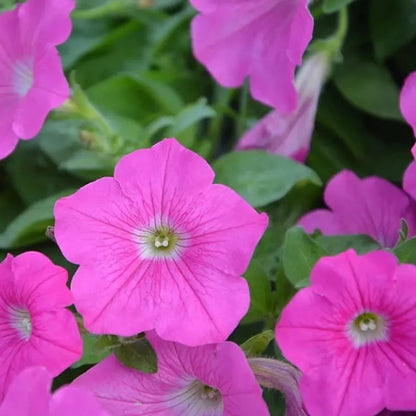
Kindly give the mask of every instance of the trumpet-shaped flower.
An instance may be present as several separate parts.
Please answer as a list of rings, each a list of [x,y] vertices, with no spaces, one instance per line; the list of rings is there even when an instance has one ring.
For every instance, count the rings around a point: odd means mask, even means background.
[[[329,56],[323,52],[312,56],[305,61],[298,73],[296,77],[296,86],[299,96],[295,111],[289,114],[286,114],[276,110],[272,111],[257,123],[247,132],[241,137],[236,147],[237,150],[260,149],[265,150],[271,153],[280,154],[294,159],[300,162],[304,162],[309,151],[311,139],[315,122],[315,116],[319,98],[323,84],[326,78],[329,66]]]
[[[400,95],[400,108],[403,115],[406,120],[412,127],[416,137],[416,72],[412,72],[406,79]]]
[[[333,177],[328,183],[325,190],[324,197],[326,203],[330,209],[318,209],[307,214],[299,220],[299,224],[308,232],[312,232],[316,229],[320,229],[322,233],[327,235],[344,234],[355,234],[360,233],[368,235],[385,247],[394,247],[399,237],[398,232],[401,227],[401,219],[405,219],[407,223],[410,237],[416,234],[416,207],[413,201],[400,189],[382,178],[370,177],[360,180],[352,171],[342,171]]]
[[[158,372],[154,374],[147,374],[126,367],[119,363],[114,356],[110,356],[74,381],[73,385],[93,392],[106,410],[112,415],[191,416],[269,416],[267,406],[262,398],[262,392],[251,370],[243,352],[235,343],[227,342],[196,347],[189,347],[179,344],[161,340],[153,331],[147,335],[158,357]]]
[[[33,138],[40,130],[49,111],[59,106],[69,95],[69,88],[63,72],[59,56],[55,46],[64,42],[69,36],[71,29],[70,12],[74,7],[74,0],[29,0],[25,3],[17,5],[14,10],[3,12],[0,16],[0,74],[2,80],[0,90],[0,159],[5,157],[12,152],[18,142],[18,138],[27,139]]]
[[[76,307],[83,316],[85,325],[91,331],[97,333],[110,333],[126,336],[153,329],[164,339],[195,345],[224,340],[236,326],[249,307],[249,293],[247,283],[240,275],[245,271],[253,251],[267,225],[267,215],[258,213],[236,193],[223,185],[212,184],[214,173],[208,164],[199,156],[183,147],[175,139],[166,139],[149,149],[138,150],[122,158],[115,168],[114,178],[103,178],[87,185],[71,196],[59,200],[55,207],[55,237],[66,258],[80,266],[73,279],[72,286]]]
[[[35,252],[27,252],[14,258],[9,254],[0,266],[0,401],[3,396],[7,387],[15,376],[26,367],[39,365],[47,368],[52,375],[56,376],[81,357],[82,351],[82,342],[74,316],[65,307],[72,304],[72,295],[66,286],[67,274],[63,268],[56,266],[43,254]]]
[[[78,416],[108,416],[91,393],[72,386],[64,386],[51,395],[50,390],[52,382],[52,375],[43,367],[30,367],[20,372],[12,382],[0,407],[0,416],[72,416],[76,414]]]
[[[295,67],[301,63],[302,56],[312,36],[313,20],[307,8],[307,0],[191,0],[191,4],[200,12],[192,21],[192,36],[194,55],[209,71],[222,86],[235,88],[242,85],[246,77],[250,77],[250,89],[254,98],[283,112],[292,112],[296,106],[296,90],[294,84]]]
[[[310,415],[343,416],[373,416],[385,408],[393,410],[416,410],[416,396],[414,390],[416,383],[416,268],[412,265],[398,265],[394,254],[378,250],[359,257],[352,249],[333,257],[325,257],[318,261],[311,273],[311,286],[300,290],[283,311],[276,328],[277,341],[285,357],[302,371],[300,386],[306,409]]]

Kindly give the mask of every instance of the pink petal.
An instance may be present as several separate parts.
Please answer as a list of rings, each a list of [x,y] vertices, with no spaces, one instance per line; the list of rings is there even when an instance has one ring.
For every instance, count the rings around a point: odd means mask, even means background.
[[[301,224],[306,226],[308,230],[320,228],[324,234],[366,234],[373,238],[385,247],[394,247],[399,238],[398,231],[401,226],[400,222],[402,218],[406,220],[409,228],[409,237],[416,234],[416,219],[414,203],[410,199],[403,191],[382,178],[374,177],[359,179],[353,172],[345,170],[334,176],[328,183],[324,193],[325,201],[332,211],[331,215],[325,215],[320,209],[317,214],[308,214],[300,220]]]
[[[24,139],[30,139],[37,135],[42,127],[49,112],[63,103],[69,97],[69,88],[68,83],[64,75],[59,55],[56,48],[49,46],[42,51],[41,56],[37,57],[34,68],[34,81],[33,86],[19,104],[13,123],[13,131],[20,137]]]
[[[246,77],[250,77],[251,92],[253,97],[284,112],[293,111],[296,105],[296,93],[293,81],[295,66],[300,64],[302,55],[311,38],[313,22],[306,6],[306,0],[295,2],[268,0],[248,0],[237,2],[232,0],[224,2],[201,0],[197,0],[192,2],[202,13],[194,18],[192,25],[192,35],[194,55],[204,65],[221,85],[228,87],[236,87],[241,85]]]
[[[50,413],[48,411],[50,395],[50,389],[52,382],[52,378],[46,368],[40,367],[32,367],[23,371],[14,379],[9,388],[6,396],[0,406],[0,416],[18,416],[47,415]]]
[[[43,44],[59,45],[67,40],[70,34],[72,27],[72,23],[70,19],[70,13],[75,7],[75,2],[72,0],[29,0],[18,8],[18,12],[22,33],[22,39],[23,43],[30,43],[34,41]]]
[[[416,137],[416,72],[412,72],[406,79],[400,95],[400,108],[403,115],[406,120],[412,127]]]
[[[160,340],[153,332],[146,335],[158,355],[158,372],[154,374],[146,374],[124,367],[112,356],[107,358],[75,380],[73,385],[92,391],[109,412],[116,415],[126,415],[135,414],[139,405],[141,415],[174,416],[195,416],[199,415],[212,416],[230,416],[234,415],[245,416],[268,416],[267,407],[261,396],[261,391],[242,351],[237,345],[227,342],[196,347],[190,347]],[[200,394],[193,387],[197,382],[201,388],[205,385],[218,390],[221,394],[224,410],[207,406]]]

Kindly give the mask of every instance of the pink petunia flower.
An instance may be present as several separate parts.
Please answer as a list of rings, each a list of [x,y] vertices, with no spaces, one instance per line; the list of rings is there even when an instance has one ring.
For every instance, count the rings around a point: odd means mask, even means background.
[[[236,193],[223,185],[213,184],[214,172],[201,157],[183,147],[174,139],[166,139],[149,149],[138,150],[122,158],[115,168],[114,178],[103,178],[87,185],[71,196],[59,200],[55,207],[55,237],[66,258],[80,266],[73,279],[72,286],[76,307],[83,316],[85,325],[92,332],[130,336],[142,331],[155,329],[162,338],[190,345],[197,345],[225,340],[247,311],[249,304],[249,293],[246,281],[239,276],[245,271],[255,247],[267,225],[267,215],[258,213]]]
[[[66,286],[67,272],[62,268],[53,264],[50,260],[41,253],[33,252],[27,252],[16,257],[9,255],[0,265],[0,401],[11,381],[20,371],[29,366],[45,366],[55,377],[82,356],[82,343],[74,315],[64,307],[72,305],[72,295]]]
[[[400,108],[403,115],[406,120],[412,127],[416,137],[416,71],[408,76],[401,91],[400,98]]]
[[[9,155],[15,148],[19,138],[30,139],[38,134],[50,110],[61,105],[69,95],[69,88],[62,69],[61,61],[55,46],[64,42],[69,36],[71,29],[70,12],[74,7],[74,0],[29,0],[25,3],[17,5],[14,10],[5,12],[0,15],[0,75],[2,79],[0,90],[0,159]]]
[[[250,90],[254,98],[285,113],[293,111],[296,106],[296,91],[293,80],[296,66],[301,63],[302,56],[312,36],[313,20],[307,8],[307,0],[191,0],[191,4],[200,12],[192,21],[192,38],[194,55],[221,85],[234,88],[242,85],[246,77],[250,77]]]
[[[310,415],[341,416],[373,416],[385,408],[393,410],[416,410],[416,342],[416,267],[412,265],[398,265],[395,255],[379,250],[359,257],[352,249],[333,257],[325,257],[318,261],[311,273],[311,286],[300,290],[283,311],[276,328],[277,341],[285,357],[303,372],[300,387],[306,408]]]
[[[52,382],[52,375],[43,367],[30,367],[18,374],[11,384],[7,392],[4,400],[0,406],[0,416],[71,416],[75,415],[80,416],[110,416],[105,412],[91,393],[72,386],[64,386],[51,395],[50,390]]]
[[[405,219],[408,225],[409,236],[416,235],[416,207],[413,201],[400,189],[382,178],[374,177],[359,179],[353,172],[345,170],[335,175],[328,183],[324,193],[324,200],[331,210],[321,209],[313,211],[303,216],[298,223],[309,233],[319,228],[324,235],[349,234],[355,234],[360,233],[368,235],[385,247],[394,247],[399,238],[398,231],[401,226],[400,220]]]
[[[197,347],[189,347],[179,344],[162,340],[153,332],[146,335],[158,355],[158,372],[154,374],[146,374],[126,367],[119,363],[114,356],[110,356],[75,380],[73,385],[93,392],[104,407],[113,415],[190,416],[269,416],[267,406],[262,398],[262,392],[250,368],[243,352],[235,343],[225,342]]]
[[[299,98],[295,111],[289,114],[285,114],[276,110],[271,112],[258,122],[247,132],[240,138],[236,146],[236,150],[260,149],[265,150],[271,153],[280,154],[291,158],[300,162],[304,162],[309,151],[311,139],[315,122],[315,118],[319,97],[328,72],[330,59],[328,55],[324,53],[320,53],[312,56],[305,61],[296,77],[296,86],[299,94]]]

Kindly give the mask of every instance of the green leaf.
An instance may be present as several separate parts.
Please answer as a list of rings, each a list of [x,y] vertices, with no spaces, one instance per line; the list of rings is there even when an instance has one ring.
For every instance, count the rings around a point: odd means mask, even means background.
[[[258,356],[262,354],[265,350],[269,344],[275,337],[274,331],[270,330],[267,330],[259,334],[257,334],[250,338],[246,341],[240,346],[243,351],[247,357]]]
[[[7,249],[23,247],[38,242],[47,240],[45,233],[47,226],[53,224],[54,220],[53,215],[53,208],[56,200],[75,191],[73,189],[64,191],[35,203],[28,208],[14,219],[0,236],[0,249]]]
[[[372,0],[370,7],[370,27],[372,40],[377,58],[383,60],[389,57],[401,47],[411,40],[416,36],[416,9],[414,0],[400,0],[388,1]]]
[[[127,366],[141,371],[145,373],[157,373],[157,356],[151,345],[146,338],[142,337],[128,343],[124,343],[114,350],[114,354],[121,363]]]
[[[213,165],[216,175],[216,182],[224,184],[231,187],[252,205],[255,207],[260,207],[283,198],[295,185],[303,181],[309,182],[317,186],[321,186],[321,181],[314,171],[304,165],[282,156],[267,153],[260,151],[242,151],[229,153],[217,160]]]
[[[197,128],[197,123],[204,119],[215,117],[216,113],[207,103],[206,98],[201,98],[195,103],[188,106],[183,109],[173,118],[171,126],[166,133],[166,137],[176,137],[182,144],[188,148],[192,146],[196,137]]]
[[[322,6],[322,10],[326,13],[331,13],[335,12],[339,10],[343,7],[351,3],[354,0],[324,0]]]
[[[121,116],[135,120],[142,124],[146,124],[154,120],[160,114],[168,115],[175,114],[181,110],[183,106],[183,102],[177,93],[165,84],[150,80],[143,77],[115,76],[95,85],[87,90],[87,95],[95,106],[105,115],[109,112],[115,113]]]
[[[370,251],[380,249],[380,245],[367,235],[355,234],[353,235],[346,235],[326,236],[324,235],[312,236],[315,242],[319,244],[329,255],[334,255],[342,252],[352,247],[358,254],[364,254]]]
[[[250,307],[242,322],[245,324],[258,321],[270,317],[273,313],[273,301],[270,283],[266,274],[262,267],[255,261],[252,261],[244,276],[248,283],[250,291]]]
[[[333,78],[336,85],[345,98],[358,108],[380,118],[403,120],[398,106],[399,100],[399,89],[387,69],[372,62],[356,62],[348,64],[342,65],[335,73]]]
[[[285,273],[290,282],[296,287],[303,287],[308,285],[310,273],[316,262],[322,257],[329,254],[324,248],[316,242],[300,227],[292,227],[286,234],[283,251],[283,265]]]
[[[408,240],[402,243],[392,250],[401,263],[405,263],[416,264],[416,237],[413,238]]]
[[[86,332],[82,333],[83,349],[83,354],[80,360],[74,363],[71,367],[73,368],[77,368],[83,365],[90,364],[94,364],[99,362],[111,354],[112,350],[114,346],[114,337],[109,335],[98,336]]]

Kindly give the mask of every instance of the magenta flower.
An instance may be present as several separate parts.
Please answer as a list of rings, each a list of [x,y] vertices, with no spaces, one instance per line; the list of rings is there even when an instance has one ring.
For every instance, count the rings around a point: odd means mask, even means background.
[[[406,120],[412,127],[416,137],[416,71],[408,76],[405,82],[400,95],[400,108],[403,115]]]
[[[283,155],[291,158],[300,162],[304,162],[309,151],[311,139],[315,122],[315,116],[321,89],[326,78],[329,67],[329,56],[323,53],[319,53],[310,57],[302,66],[296,77],[296,85],[299,97],[295,111],[289,114],[282,113],[276,110],[272,111],[257,123],[247,132],[241,137],[236,147],[237,150],[262,149],[272,153]]]
[[[360,233],[368,235],[385,247],[394,247],[399,238],[398,231],[401,226],[400,220],[405,219],[408,225],[409,236],[416,235],[416,208],[414,202],[400,189],[382,178],[374,177],[359,179],[353,172],[344,170],[333,177],[327,184],[324,195],[324,200],[331,210],[323,209],[318,209],[307,214],[300,219],[299,224],[309,233],[319,228],[324,235],[347,234],[356,234]]]
[[[195,347],[189,347],[176,343],[163,341],[153,332],[146,335],[158,355],[158,372],[154,374],[147,374],[122,366],[113,355],[108,357],[74,381],[73,385],[93,392],[106,410],[113,415],[191,416],[269,416],[267,406],[262,398],[262,392],[250,368],[242,350],[235,343],[225,342]]]
[[[192,21],[192,38],[194,55],[221,85],[234,88],[242,85],[246,77],[250,77],[250,90],[254,98],[283,112],[292,112],[296,106],[296,90],[293,83],[295,67],[301,63],[302,56],[312,36],[313,20],[307,8],[307,0],[191,0],[191,4],[200,12]]]
[[[0,92],[0,103],[2,109],[0,113],[0,159],[9,155],[15,148],[19,138],[26,139],[32,138],[38,134],[50,110],[59,106],[69,95],[69,88],[63,72],[60,59],[55,46],[64,42],[69,36],[71,29],[70,12],[74,7],[74,0],[29,0],[25,3],[17,5],[14,10],[5,12],[0,15],[0,74],[2,81]]]
[[[11,384],[7,392],[4,400],[0,406],[0,416],[71,416],[75,415],[80,416],[108,416],[108,413],[103,410],[91,393],[72,386],[64,386],[51,395],[50,390],[52,382],[52,375],[43,367],[30,367],[18,374]]]
[[[82,354],[82,342],[74,316],[65,307],[72,304],[72,296],[66,285],[67,273],[63,268],[56,266],[43,254],[35,252],[27,252],[16,257],[8,255],[0,266],[0,401],[11,380],[23,369],[30,366],[45,366],[52,375],[56,376],[80,358]]]
[[[393,410],[416,410],[416,342],[416,267],[412,265],[397,265],[397,259],[390,253],[379,250],[359,257],[352,249],[333,257],[325,257],[318,261],[311,273],[311,286],[300,290],[283,311],[276,329],[277,341],[285,357],[302,371],[300,386],[306,408],[310,415],[341,416],[373,416],[385,408]]]
[[[76,307],[83,316],[85,325],[91,331],[97,333],[110,333],[126,336],[153,329],[164,339],[195,345],[224,340],[236,326],[249,307],[249,293],[247,283],[240,275],[245,271],[253,251],[267,225],[267,215],[259,214],[232,190],[222,185],[212,184],[214,173],[208,164],[199,156],[183,147],[174,139],[166,139],[149,149],[138,150],[122,158],[115,169],[114,178],[102,178],[82,188],[73,195],[59,200],[55,207],[55,237],[65,256],[71,261],[81,265],[73,278],[72,287]]]

